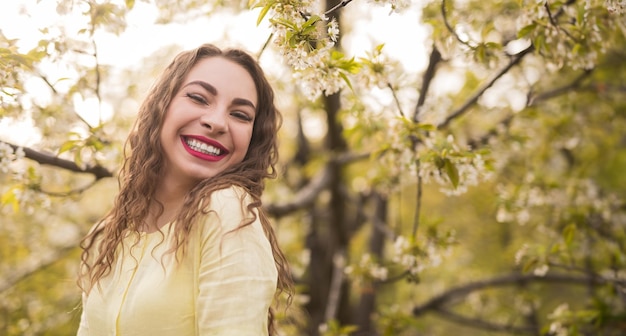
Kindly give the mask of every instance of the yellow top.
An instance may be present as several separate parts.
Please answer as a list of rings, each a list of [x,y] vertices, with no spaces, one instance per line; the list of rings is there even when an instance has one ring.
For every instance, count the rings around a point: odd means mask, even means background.
[[[78,335],[119,335],[124,336],[147,335],[153,336],[220,335],[267,335],[268,310],[275,294],[277,282],[277,272],[269,242],[258,219],[251,224],[235,231],[228,232],[238,228],[243,219],[253,216],[242,204],[240,200],[245,197],[244,205],[249,203],[250,198],[241,188],[232,187],[214,192],[211,197],[210,212],[196,225],[189,238],[189,247],[183,258],[176,261],[174,253],[166,253],[173,231],[168,223],[160,232],[127,235],[109,275],[98,282],[88,295],[83,295],[83,308]]]

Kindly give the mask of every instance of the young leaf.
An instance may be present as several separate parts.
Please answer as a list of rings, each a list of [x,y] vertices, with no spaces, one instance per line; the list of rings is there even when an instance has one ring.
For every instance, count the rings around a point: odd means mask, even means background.
[[[69,140],[65,142],[59,147],[57,154],[58,155],[59,155],[64,152],[69,151],[76,147],[79,141],[75,140]]]
[[[571,246],[572,243],[577,230],[576,226],[573,222],[564,228],[562,232],[562,235],[565,242],[568,247]]]
[[[273,4],[273,2],[270,2],[264,6],[261,10],[257,19],[257,23],[256,21],[257,26],[259,25],[266,15],[271,8]]]
[[[535,29],[537,25],[536,22],[534,22],[524,27],[518,32],[517,37],[519,38],[523,38],[530,34]]]
[[[445,171],[454,187],[455,188],[457,188],[459,181],[459,175],[458,170],[454,164],[447,158],[445,158],[444,161],[444,167]]]

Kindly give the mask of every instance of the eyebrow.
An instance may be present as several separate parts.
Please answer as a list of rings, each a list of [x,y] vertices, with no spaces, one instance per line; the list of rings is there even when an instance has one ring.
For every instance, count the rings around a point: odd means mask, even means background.
[[[204,81],[196,80],[197,81],[192,81],[184,85],[183,87],[185,87],[193,85],[198,85],[205,89],[208,92],[213,95],[218,95],[218,90],[212,85]],[[250,100],[242,98],[234,98],[232,102],[235,105],[246,105],[252,107],[256,112],[256,107]]]

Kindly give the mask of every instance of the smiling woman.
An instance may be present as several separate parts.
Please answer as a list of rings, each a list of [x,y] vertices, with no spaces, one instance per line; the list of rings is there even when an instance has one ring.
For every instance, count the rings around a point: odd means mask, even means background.
[[[183,82],[181,89],[175,94],[166,113],[160,139],[165,153],[164,172],[162,176],[164,189],[157,192],[170,194],[174,192],[171,188],[182,188],[183,193],[201,180],[213,177],[229,167],[242,161],[247,153],[252,134],[257,94],[254,81],[250,74],[237,63],[220,57],[211,57],[199,61],[191,70]]]
[[[83,291],[83,312],[78,335],[114,334],[119,335],[149,334],[154,335],[273,335],[271,306],[274,296],[283,291],[291,292],[291,281],[287,264],[261,205],[264,180],[273,176],[277,157],[276,139],[280,116],[275,107],[273,91],[257,62],[245,52],[237,49],[221,50],[211,45],[203,45],[196,49],[179,54],[165,70],[141,106],[135,126],[127,141],[127,153],[119,176],[121,188],[113,208],[91,231],[83,241],[82,272],[79,283]]]

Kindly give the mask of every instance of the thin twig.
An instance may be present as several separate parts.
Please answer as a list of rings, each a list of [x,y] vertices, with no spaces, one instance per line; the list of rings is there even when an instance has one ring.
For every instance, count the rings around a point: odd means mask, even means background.
[[[348,5],[352,0],[342,0],[341,2],[328,10],[323,14],[326,16],[339,9]]]
[[[273,31],[272,33],[270,33],[268,37],[264,43],[262,47],[257,54],[257,60],[261,60],[260,59],[262,55],[268,47],[274,35]]]
[[[92,40],[92,44],[94,49],[93,56],[95,61],[95,65],[96,81],[94,90],[96,97],[98,101],[98,125],[102,125],[103,120],[102,119],[102,109],[101,86],[101,77],[100,62],[99,64],[97,45],[95,40]]]
[[[468,46],[468,47],[473,49],[473,48],[469,43],[468,41],[463,41],[451,25],[448,20],[446,10],[446,0],[442,0],[441,7],[441,11],[444,23],[449,32],[462,44]]]
[[[420,161],[418,158],[416,161],[417,184],[416,207],[414,218],[412,236],[415,240],[417,237],[417,233],[419,226],[420,222],[421,208],[422,200],[423,184],[423,180],[421,176],[419,171],[420,167]]]
[[[54,94],[56,94],[58,93],[56,89],[52,83],[50,83],[50,82],[46,76],[40,73],[37,74],[51,90]]]
[[[557,24],[556,19],[552,14],[548,3],[547,0],[544,4],[544,6],[547,12],[549,19],[550,23],[554,26],[557,31],[561,31],[566,34],[565,35],[569,37],[576,42],[579,40],[572,35],[565,29]],[[559,13],[561,13],[560,10]]]
[[[391,84],[391,83],[388,82],[387,85],[391,92],[395,103],[397,107],[399,113],[402,118],[405,118],[405,115],[403,111],[399,100],[396,94],[395,90]]]
[[[51,191],[45,190],[43,189],[39,186],[32,186],[31,189],[49,196],[56,197],[66,197],[80,194],[84,192],[94,186],[99,180],[98,181],[97,179],[92,181],[88,184],[79,188],[61,192]]]

